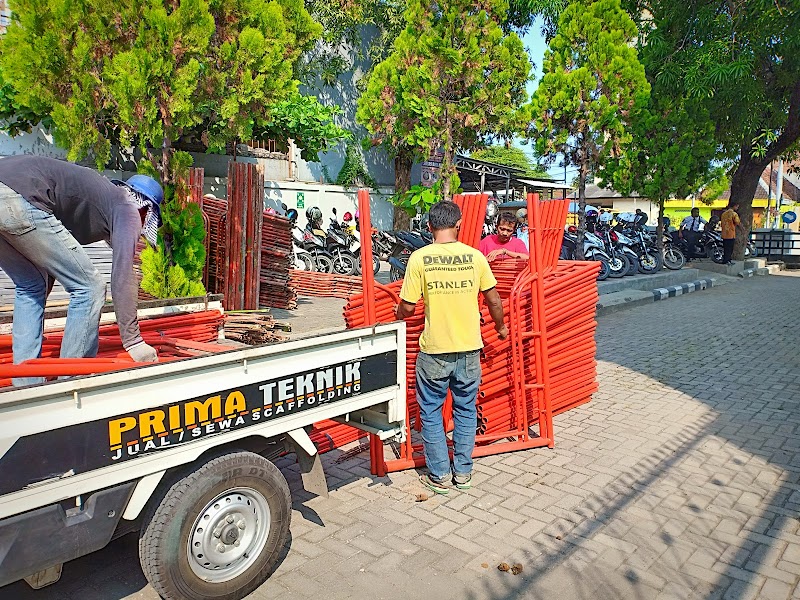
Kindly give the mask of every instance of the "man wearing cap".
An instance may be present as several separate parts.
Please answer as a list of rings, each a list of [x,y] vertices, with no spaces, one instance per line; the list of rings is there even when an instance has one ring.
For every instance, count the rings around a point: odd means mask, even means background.
[[[16,291],[13,320],[13,352],[15,364],[41,355],[45,302],[55,279],[63,285],[70,297],[60,357],[65,358],[94,357],[98,349],[99,319],[105,296],[105,283],[81,245],[106,240],[112,248],[111,289],[119,328],[124,348],[137,363],[158,361],[156,350],[144,342],[140,334],[137,317],[137,281],[132,267],[137,241],[142,234],[151,244],[156,245],[163,189],[154,179],[143,175],[135,175],[126,182],[109,180],[95,171],[64,161],[36,156],[16,156],[0,159],[0,266],[15,283]],[[42,382],[36,378],[14,379],[15,386]]]

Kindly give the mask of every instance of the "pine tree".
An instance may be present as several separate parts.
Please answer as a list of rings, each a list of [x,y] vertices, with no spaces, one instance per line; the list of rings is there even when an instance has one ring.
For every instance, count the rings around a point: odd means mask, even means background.
[[[610,157],[619,156],[631,139],[629,128],[631,113],[647,102],[650,88],[632,43],[637,32],[636,26],[617,0],[576,0],[561,13],[556,34],[545,54],[543,66],[544,74],[531,103],[533,119],[530,135],[536,141],[538,152],[552,163],[558,153],[564,154],[569,163],[578,166],[579,229],[576,252],[582,257],[585,220],[585,188],[588,175]]]

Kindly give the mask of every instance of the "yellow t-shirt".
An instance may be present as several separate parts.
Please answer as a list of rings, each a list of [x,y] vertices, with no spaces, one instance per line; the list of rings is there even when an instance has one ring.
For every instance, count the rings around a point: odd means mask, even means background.
[[[486,259],[480,251],[460,242],[430,244],[414,252],[409,259],[400,296],[405,302],[416,303],[420,298],[424,298],[425,308],[425,327],[420,339],[420,350],[429,354],[473,351],[483,347],[480,331],[480,314],[478,306],[478,293],[495,287],[497,283]]]

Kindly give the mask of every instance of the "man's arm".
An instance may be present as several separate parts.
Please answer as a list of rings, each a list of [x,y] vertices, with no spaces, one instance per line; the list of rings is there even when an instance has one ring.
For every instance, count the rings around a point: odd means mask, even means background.
[[[490,289],[482,292],[486,305],[495,324],[495,329],[498,333],[498,337],[502,340],[507,338],[508,334],[508,329],[504,322],[504,313],[502,303],[502,301],[495,287]]]
[[[138,362],[157,362],[157,355],[154,349],[145,343],[141,337],[137,315],[138,292],[137,281],[133,268],[136,245],[141,232],[141,218],[138,211],[131,205],[131,210],[118,210],[113,219],[111,236],[112,256],[111,291],[118,325],[124,349]]]
[[[395,312],[396,318],[399,320],[403,320],[410,317],[414,314],[416,305],[405,300],[401,300],[399,304],[396,305]]]

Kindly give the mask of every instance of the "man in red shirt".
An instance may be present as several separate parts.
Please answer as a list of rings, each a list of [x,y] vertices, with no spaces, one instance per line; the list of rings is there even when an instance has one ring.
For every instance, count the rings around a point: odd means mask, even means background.
[[[499,216],[497,228],[497,234],[490,235],[482,239],[479,248],[482,253],[486,256],[489,262],[509,258],[528,259],[528,250],[522,240],[513,236],[516,226],[516,219],[513,214],[506,212]]]

